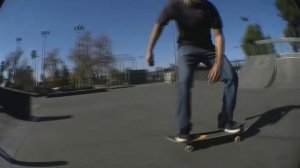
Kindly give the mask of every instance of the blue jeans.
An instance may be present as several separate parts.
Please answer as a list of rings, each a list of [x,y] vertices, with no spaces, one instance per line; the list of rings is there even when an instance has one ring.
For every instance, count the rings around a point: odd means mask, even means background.
[[[177,113],[177,117],[180,133],[184,134],[188,134],[191,130],[192,126],[191,119],[191,89],[193,85],[193,81],[194,73],[196,66],[201,62],[210,68],[215,64],[215,58],[216,54],[214,50],[209,50],[200,48],[193,46],[187,45],[183,45],[178,47],[178,73],[177,90],[178,102]],[[238,84],[238,77],[234,69],[231,65],[226,56],[224,54],[222,61],[222,66],[220,74],[220,79],[225,85],[223,97],[223,104],[221,113],[225,122],[232,121],[233,117],[233,112],[235,108],[236,103],[236,99]]]

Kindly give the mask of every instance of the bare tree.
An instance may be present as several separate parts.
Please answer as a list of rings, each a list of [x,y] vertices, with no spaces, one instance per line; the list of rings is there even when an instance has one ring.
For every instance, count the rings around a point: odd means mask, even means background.
[[[0,84],[2,84],[3,83],[5,78],[4,77],[4,73],[6,69],[6,65],[4,61],[1,62],[0,71]]]
[[[47,87],[56,87],[60,86],[62,79],[62,74],[64,67],[63,68],[64,63],[62,59],[60,58],[59,53],[59,49],[54,49],[48,53],[45,59],[45,66],[47,77],[46,76]]]
[[[7,71],[8,75],[7,74],[8,78],[8,81],[11,83],[15,83],[16,77],[16,73],[19,62],[21,57],[23,53],[21,50],[17,50],[17,51],[10,53],[6,58],[3,65],[4,71]]]
[[[71,61],[73,62],[75,66],[74,68],[76,73],[77,79],[78,80],[89,77],[88,70],[88,68],[92,61],[92,48],[93,40],[90,32],[86,32],[79,38],[79,42],[76,42],[77,46],[76,47],[72,52],[71,56],[70,57]]]
[[[59,50],[57,49],[53,49],[55,50],[50,51],[47,55],[45,59],[45,64],[44,66],[47,72],[47,75],[52,76],[53,76],[54,73],[58,68],[59,61],[61,60],[59,57]]]
[[[95,48],[94,57],[94,61],[95,63],[93,67],[91,67],[91,72],[92,70],[93,77],[98,78],[102,76],[105,76],[109,75],[107,74],[112,67],[112,65],[115,61],[115,60],[112,53],[112,45],[111,41],[107,36],[103,35],[96,39],[95,40],[94,46]]]
[[[25,91],[32,91],[33,89],[33,84],[32,69],[28,64],[27,60],[25,59],[24,59],[19,67],[17,68],[16,73],[15,83],[14,88]]]
[[[75,64],[75,68],[74,68],[77,75],[77,80],[86,79],[86,78],[95,80],[101,77],[106,75],[110,66],[114,59],[113,59],[110,39],[106,36],[99,36],[101,37],[95,39],[93,38],[91,33],[90,32],[86,32],[79,38],[79,42],[77,42],[78,46],[74,49],[73,50],[70,57],[71,61]]]

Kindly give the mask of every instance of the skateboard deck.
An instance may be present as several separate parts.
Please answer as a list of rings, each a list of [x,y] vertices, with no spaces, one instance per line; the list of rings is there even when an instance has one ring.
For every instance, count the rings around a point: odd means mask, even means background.
[[[200,133],[195,134],[191,134],[189,140],[185,142],[176,142],[174,138],[176,137],[174,136],[167,136],[166,139],[173,142],[178,143],[182,143],[186,145],[185,147],[185,151],[187,152],[191,152],[194,151],[194,144],[196,143],[200,143],[214,139],[229,137],[232,137],[234,141],[234,142],[238,142],[242,140],[242,134],[248,130],[251,127],[252,123],[245,123],[241,124],[241,131],[236,133],[228,133],[223,131],[225,130],[221,130],[221,129],[213,131]]]

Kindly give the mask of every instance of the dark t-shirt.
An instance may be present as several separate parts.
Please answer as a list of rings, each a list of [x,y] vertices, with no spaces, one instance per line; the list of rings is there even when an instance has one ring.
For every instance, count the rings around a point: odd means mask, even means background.
[[[157,22],[165,26],[170,20],[175,20],[177,24],[179,30],[179,34],[178,41],[179,45],[189,44],[206,49],[215,49],[211,39],[211,28],[215,28],[219,29],[222,28],[222,22],[218,12],[214,5],[210,2],[206,0],[198,4],[194,4],[191,6],[187,5],[181,0],[171,0],[161,13]]]

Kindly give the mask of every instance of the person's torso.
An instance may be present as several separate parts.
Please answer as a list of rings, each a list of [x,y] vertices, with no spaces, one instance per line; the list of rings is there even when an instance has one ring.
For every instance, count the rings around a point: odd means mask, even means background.
[[[179,31],[179,34],[178,43],[182,45],[183,44],[190,44],[209,49],[214,48],[214,47],[211,40],[211,28],[213,16],[211,10],[212,10],[209,3],[205,2],[201,4],[190,6],[186,4],[179,0],[177,3],[175,20],[177,23]]]

